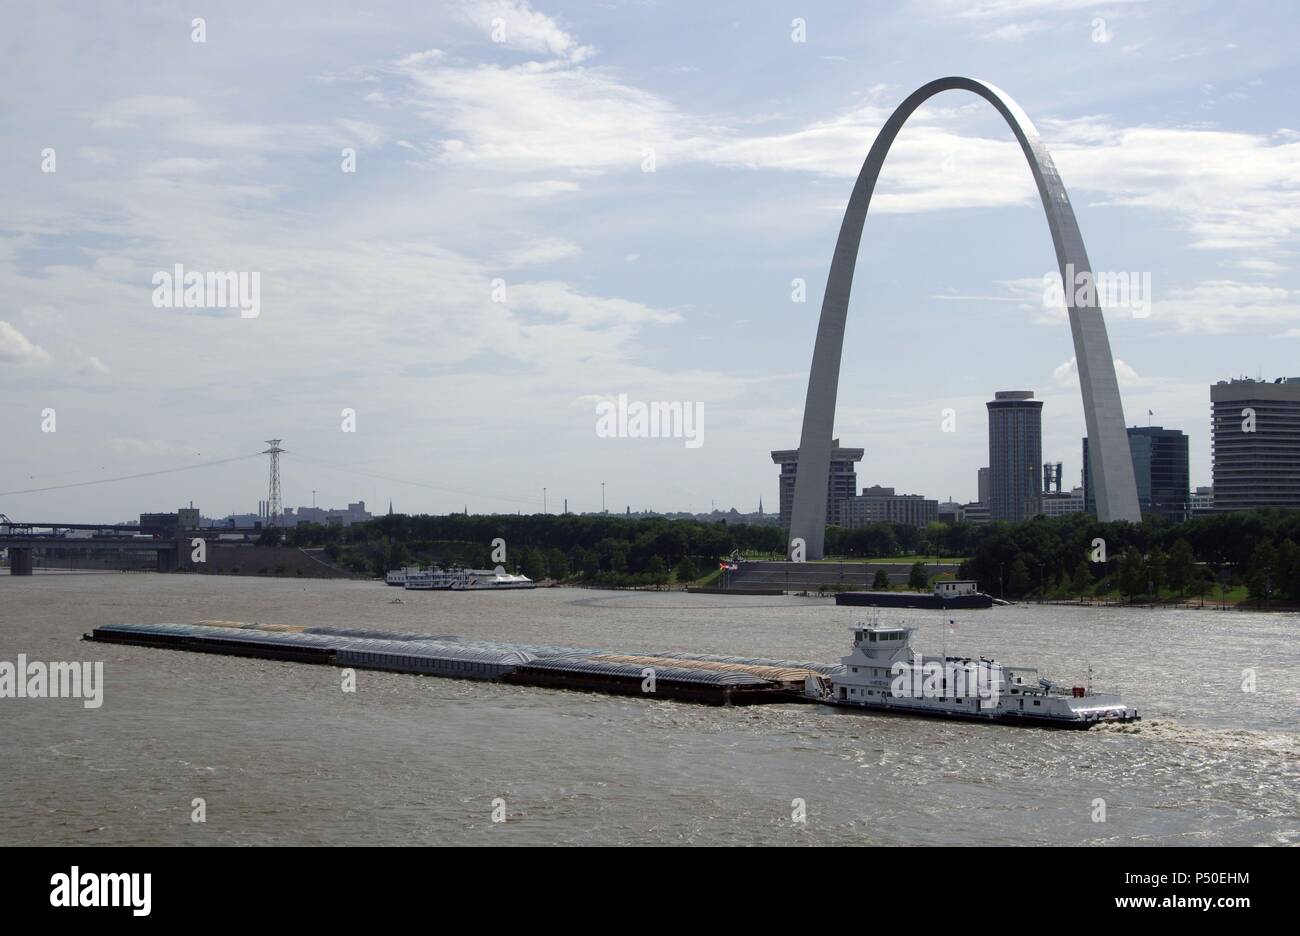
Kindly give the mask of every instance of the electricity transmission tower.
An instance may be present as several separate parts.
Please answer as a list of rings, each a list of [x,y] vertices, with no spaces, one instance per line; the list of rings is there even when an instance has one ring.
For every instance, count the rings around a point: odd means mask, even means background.
[[[279,455],[285,451],[279,444],[281,440],[266,440],[270,447],[261,454],[270,454],[270,466],[268,508],[268,526],[277,527],[281,525],[282,518],[279,463]]]

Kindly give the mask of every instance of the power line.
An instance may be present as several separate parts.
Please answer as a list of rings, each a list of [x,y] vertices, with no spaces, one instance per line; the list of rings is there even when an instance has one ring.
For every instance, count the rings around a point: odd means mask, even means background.
[[[352,474],[402,484],[424,488],[442,493],[456,494],[462,496],[504,501],[535,506],[534,500],[495,494],[446,488],[424,482],[405,479],[378,473],[320,463],[303,457],[299,452],[288,453],[293,454],[298,461],[318,468]]]
[[[140,473],[112,478],[107,478],[20,490],[0,492],[0,496],[10,496],[97,485],[157,476],[225,464],[259,457],[265,453],[261,452],[191,465]]]

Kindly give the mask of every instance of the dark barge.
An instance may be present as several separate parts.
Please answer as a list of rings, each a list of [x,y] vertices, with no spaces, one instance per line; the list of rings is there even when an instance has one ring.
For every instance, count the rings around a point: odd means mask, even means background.
[[[977,583],[970,581],[939,581],[930,594],[915,592],[883,592],[877,591],[843,592],[836,595],[836,605],[894,608],[908,608],[952,610],[988,609],[996,602],[990,595],[978,591]]]
[[[619,655],[596,649],[474,641],[446,635],[419,635],[350,629],[289,627],[216,621],[196,624],[117,624],[98,627],[84,639],[126,645],[456,678],[491,680],[520,685],[599,692],[720,705],[807,701],[810,687],[820,695],[839,665],[664,652],[638,656]]]

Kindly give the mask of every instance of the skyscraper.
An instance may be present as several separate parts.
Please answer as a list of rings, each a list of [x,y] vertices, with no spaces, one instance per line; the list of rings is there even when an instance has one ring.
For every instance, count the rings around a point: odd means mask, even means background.
[[[1190,487],[1188,438],[1181,430],[1153,427],[1132,427],[1127,430],[1141,510],[1144,518],[1158,514],[1173,522],[1180,522],[1188,518],[1190,509]],[[1083,443],[1084,486],[1086,510],[1096,514],[1095,491],[1091,480],[1088,440],[1085,436]]]
[[[855,463],[862,460],[866,451],[861,448],[841,448],[839,440],[835,438],[832,442],[828,489],[826,523],[834,523],[839,515],[840,501],[856,496],[857,484]],[[795,483],[798,465],[798,449],[772,451],[771,456],[774,463],[780,466],[780,495],[779,502],[781,523],[788,528],[791,521]]]
[[[1032,391],[997,391],[994,400],[987,403],[989,423],[989,519],[1017,522],[1040,513],[1039,494],[1041,490],[1042,440],[1041,417],[1042,402],[1034,400]]]
[[[1300,508],[1300,377],[1278,379],[1272,382],[1246,379],[1223,381],[1211,386],[1211,446],[1213,461],[1213,502],[1215,512],[1271,507]]]

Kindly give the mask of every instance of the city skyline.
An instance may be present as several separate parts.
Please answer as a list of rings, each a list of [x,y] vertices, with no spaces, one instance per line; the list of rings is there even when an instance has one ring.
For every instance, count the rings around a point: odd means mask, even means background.
[[[793,41],[790,16],[664,5],[675,38],[640,35],[641,10],[485,1],[388,16],[323,17],[307,42],[291,9],[208,17],[206,43],[191,42],[189,14],[169,20],[129,10],[99,22],[56,7],[22,12],[29,41],[4,66],[43,82],[6,81],[0,252],[0,389],[6,394],[0,491],[76,483],[252,454],[262,438],[284,437],[284,502],[398,502],[406,512],[535,512],[568,496],[571,512],[597,511],[604,480],[612,509],[702,510],[712,501],[744,508],[775,499],[767,452],[795,444],[829,254],[853,178],[892,105],[933,76],[959,72],[995,82],[1030,112],[1061,170],[1097,269],[1150,275],[1149,309],[1105,311],[1129,425],[1145,411],[1189,436],[1192,488],[1210,483],[1209,385],[1242,373],[1290,377],[1300,340],[1300,284],[1288,244],[1296,232],[1295,53],[1275,38],[1296,31],[1297,12],[1247,2],[1229,17],[1206,5],[921,1],[867,11],[837,3],[806,12],[806,40]],[[975,102],[938,98],[899,134],[858,263],[878,292],[853,299],[834,435],[865,447],[861,478],[940,500],[975,501],[974,471],[985,464],[983,403],[998,386],[1033,386],[1045,405],[1043,460],[1066,463],[1066,488],[1078,483],[1083,420],[1064,310],[1043,304],[1043,276],[1055,267],[1030,175],[1001,119]],[[0,509],[18,519],[118,519],[195,500],[212,513],[243,512],[265,493],[265,460],[253,459],[150,479],[5,497]],[[618,397],[701,402],[708,430],[697,450],[670,439],[600,437],[595,404]],[[154,306],[153,276],[176,268],[260,273],[259,313]],[[943,410],[956,411],[956,433],[940,432]],[[510,24],[503,41],[492,41],[493,17]],[[355,151],[356,172],[340,170],[343,149]],[[57,413],[57,432],[41,432],[45,410]],[[170,76],[165,93],[152,85],[158,66]]]

